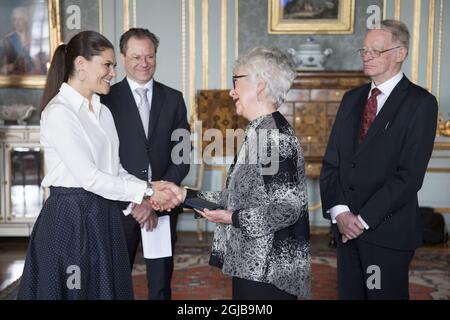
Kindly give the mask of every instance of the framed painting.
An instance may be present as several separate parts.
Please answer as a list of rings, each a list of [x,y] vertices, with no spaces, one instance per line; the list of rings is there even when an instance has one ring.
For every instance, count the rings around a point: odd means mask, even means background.
[[[354,10],[355,0],[268,0],[268,32],[272,34],[349,34],[353,33],[354,17]]]
[[[46,76],[52,54],[60,41],[59,6],[59,0],[22,0],[16,1],[0,0],[0,87],[42,88],[45,84]]]

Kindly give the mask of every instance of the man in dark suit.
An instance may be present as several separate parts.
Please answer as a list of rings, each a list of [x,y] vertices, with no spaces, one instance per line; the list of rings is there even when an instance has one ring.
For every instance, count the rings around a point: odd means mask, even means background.
[[[155,35],[146,29],[132,28],[123,34],[120,40],[120,48],[122,60],[126,71],[126,78],[111,87],[110,93],[101,100],[111,110],[120,140],[120,157],[123,167],[130,173],[139,178],[155,181],[162,180],[173,182],[179,185],[190,169],[188,163],[175,164],[171,156],[172,149],[178,143],[171,141],[171,136],[174,130],[181,129],[189,130],[186,107],[181,92],[175,90],[158,82],[154,81],[153,77],[156,66],[156,56],[159,40]],[[145,259],[147,270],[147,276],[150,299],[171,299],[171,288],[170,284],[173,271],[173,256],[153,259]],[[136,221],[142,221],[138,217],[147,214],[150,209],[136,206],[131,214],[123,217],[123,221],[128,247],[130,264],[133,265],[137,249],[141,236],[140,224]],[[180,207],[170,212],[170,226],[172,245],[172,254],[176,236],[176,228],[177,214],[182,211]],[[147,222],[151,229],[157,225],[156,213],[152,211]],[[121,208],[126,211],[131,209],[128,203],[121,203]]]
[[[338,291],[340,299],[408,299],[408,270],[416,248],[422,245],[417,193],[421,187],[433,147],[437,121],[437,103],[435,97],[424,89],[410,82],[401,71],[401,67],[408,54],[409,34],[407,27],[403,23],[393,20],[381,21],[380,29],[369,30],[364,41],[364,47],[358,51],[363,60],[365,74],[371,78],[371,83],[347,92],[343,98],[329,140],[323,163],[320,179],[321,193],[324,217],[332,220],[334,233],[337,238]]]

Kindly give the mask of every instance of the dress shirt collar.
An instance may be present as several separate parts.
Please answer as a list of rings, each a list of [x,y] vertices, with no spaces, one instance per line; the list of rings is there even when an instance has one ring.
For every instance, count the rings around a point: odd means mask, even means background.
[[[148,92],[152,92],[153,86],[153,78],[148,81],[145,85],[142,85],[131,79],[129,78],[131,77],[126,77],[127,80],[131,90],[134,93],[137,88],[144,88],[148,89]]]
[[[372,81],[370,93],[373,90],[371,89],[378,88],[384,95],[389,96],[396,86],[401,80],[404,76],[402,71],[400,71],[400,72],[390,79],[377,86],[376,86],[374,82]]]
[[[76,110],[78,113],[83,106],[89,109],[89,101],[75,89],[65,82],[61,86],[59,91],[62,96],[66,98],[70,106]],[[99,117],[101,106],[100,97],[94,93],[91,100],[91,103],[93,107],[95,115]]]

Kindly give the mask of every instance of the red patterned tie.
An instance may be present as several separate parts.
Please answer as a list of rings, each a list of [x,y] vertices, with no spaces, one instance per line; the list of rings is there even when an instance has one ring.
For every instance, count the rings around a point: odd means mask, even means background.
[[[378,88],[373,88],[375,89],[372,89],[371,95],[367,101],[364,110],[361,120],[361,123],[359,135],[359,143],[361,144],[366,136],[368,131],[376,116],[377,110],[377,96],[382,93]]]

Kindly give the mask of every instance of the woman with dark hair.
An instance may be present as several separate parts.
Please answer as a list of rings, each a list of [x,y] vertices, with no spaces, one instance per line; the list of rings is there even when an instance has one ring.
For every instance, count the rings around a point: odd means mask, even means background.
[[[73,37],[67,45],[63,44],[56,49],[49,72],[42,102],[41,127],[41,142],[44,152],[46,174],[42,182],[43,187],[50,187],[50,196],[43,207],[32,232],[19,292],[18,299],[133,299],[133,293],[130,266],[120,217],[122,213],[113,200],[130,201],[139,206],[150,206],[150,202],[143,198],[149,197],[163,209],[173,208],[179,203],[171,194],[153,190],[149,183],[127,173],[119,163],[119,141],[112,116],[108,108],[101,104],[98,94],[107,94],[110,89],[110,81],[115,75],[115,58],[113,45],[105,37],[95,31],[84,31]],[[144,224],[149,215],[136,216],[139,223]]]

